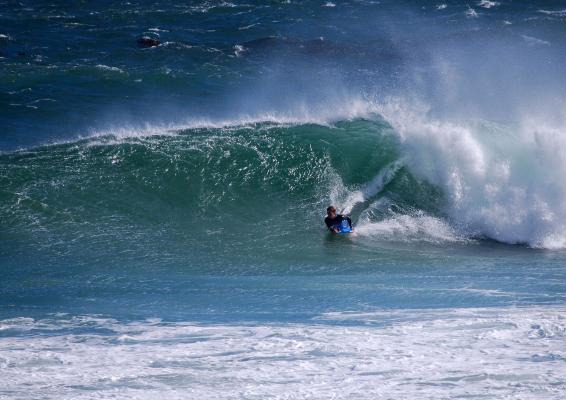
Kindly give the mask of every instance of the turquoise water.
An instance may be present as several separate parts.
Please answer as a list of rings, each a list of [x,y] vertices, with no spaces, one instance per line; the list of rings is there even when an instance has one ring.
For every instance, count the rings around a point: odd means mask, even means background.
[[[144,2],[50,3],[46,2],[0,3],[0,398],[239,398],[517,398],[558,399],[565,390],[566,202],[564,41],[566,12],[560,2],[311,2]],[[322,221],[329,203],[353,217],[355,234],[337,237],[328,234]],[[160,41],[149,48],[136,42],[142,36]]]

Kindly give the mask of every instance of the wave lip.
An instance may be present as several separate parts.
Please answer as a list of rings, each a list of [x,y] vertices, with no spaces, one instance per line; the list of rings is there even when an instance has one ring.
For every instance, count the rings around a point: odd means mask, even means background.
[[[44,143],[39,146],[66,144],[84,140],[105,139],[92,144],[112,144],[132,138],[144,138],[154,136],[173,136],[185,131],[196,129],[222,129],[261,128],[260,125],[277,126],[285,127],[303,125],[316,125],[328,127],[332,127],[335,123],[343,121],[352,121],[358,119],[376,119],[376,108],[374,104],[360,98],[350,98],[338,103],[325,104],[318,106],[308,106],[302,103],[297,104],[290,110],[285,112],[275,111],[262,111],[254,113],[246,113],[225,117],[190,117],[176,122],[164,123],[118,124],[106,128],[90,129],[89,131],[73,135],[66,139]],[[101,64],[98,68],[118,73],[125,72],[116,67],[109,67]]]

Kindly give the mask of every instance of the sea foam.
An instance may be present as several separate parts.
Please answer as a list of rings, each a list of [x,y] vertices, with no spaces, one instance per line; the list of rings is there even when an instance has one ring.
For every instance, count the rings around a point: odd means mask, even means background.
[[[157,319],[127,323],[97,316],[65,316],[42,320],[18,319],[0,321],[3,333],[0,342],[0,393],[10,396],[16,393],[20,399],[35,399],[39,392],[44,399],[98,398],[151,399],[161,396],[174,399],[191,398],[207,399],[250,398],[298,399],[311,397],[322,398],[439,398],[468,397],[557,399],[566,389],[565,345],[566,323],[563,307],[532,307],[490,308],[348,312],[330,312],[321,315],[311,322],[292,324],[225,324],[205,325],[188,322],[166,323]]]
[[[466,230],[506,243],[525,243],[535,247],[561,247],[566,237],[566,186],[562,177],[566,174],[566,159],[562,156],[566,150],[566,143],[562,126],[552,126],[535,119],[526,120],[519,124],[507,125],[481,121],[458,122],[431,118],[424,108],[408,108],[401,103],[389,102],[381,109],[382,115],[391,123],[401,140],[407,166],[416,174],[441,187],[447,198],[447,211],[453,223]]]

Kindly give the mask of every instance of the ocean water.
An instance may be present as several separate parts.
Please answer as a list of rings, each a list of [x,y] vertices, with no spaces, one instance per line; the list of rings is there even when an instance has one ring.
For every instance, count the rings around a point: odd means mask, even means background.
[[[143,1],[57,2],[0,0],[0,399],[153,399],[160,395],[172,399],[379,399],[562,399],[566,391],[566,7],[562,1],[251,1],[155,2]],[[353,217],[355,234],[336,237],[326,232],[323,221],[329,203]],[[142,36],[159,41],[152,47],[137,43]]]

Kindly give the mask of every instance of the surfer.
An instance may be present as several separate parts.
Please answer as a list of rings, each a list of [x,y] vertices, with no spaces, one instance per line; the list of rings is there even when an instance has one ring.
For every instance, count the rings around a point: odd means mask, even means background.
[[[324,221],[329,230],[333,233],[340,233],[341,231],[342,221],[344,220],[348,221],[350,229],[352,229],[352,223],[350,218],[341,214],[337,214],[335,207],[331,205],[327,209],[327,216]]]

